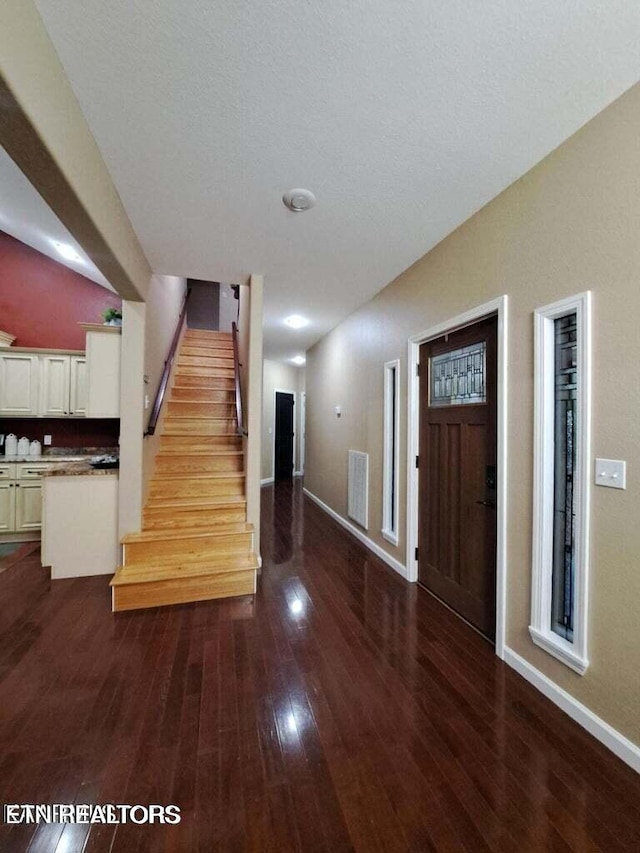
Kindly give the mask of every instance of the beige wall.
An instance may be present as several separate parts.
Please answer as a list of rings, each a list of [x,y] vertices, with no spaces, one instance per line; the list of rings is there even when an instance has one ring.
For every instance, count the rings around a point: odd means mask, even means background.
[[[305,368],[265,359],[263,365],[263,405],[262,428],[262,463],[261,476],[262,480],[273,479],[274,474],[275,406],[275,390],[294,392],[295,397],[294,456],[294,472],[299,474],[301,462],[300,452],[302,397],[305,386]]]
[[[508,417],[507,559],[508,571],[507,645],[634,742],[640,743],[640,465],[640,384],[636,378],[640,353],[640,144],[640,86],[635,87],[414,265],[316,345],[307,356],[307,488],[342,515],[346,516],[346,452],[349,447],[370,452],[370,538],[395,557],[404,561],[404,528],[406,516],[406,377],[408,337],[507,292],[510,298]],[[590,667],[582,678],[533,645],[529,638],[532,534],[533,308],[590,289],[593,293],[594,320],[593,455],[628,460],[627,491],[592,488]],[[381,538],[381,487],[383,362],[396,358],[401,359],[401,541],[397,549]],[[340,403],[344,414],[337,420],[332,409]]]
[[[144,351],[146,312],[146,303],[124,300],[123,305],[120,404],[120,453],[118,531],[120,537],[140,530],[143,499],[143,445],[142,436],[144,429]]]
[[[154,275],[151,280],[147,294],[144,360],[144,393],[148,398],[149,407],[145,409],[144,423],[146,429],[162,374],[185,298],[187,283],[185,278]],[[159,445],[160,429],[155,434],[144,439],[143,460],[143,496],[145,496],[149,482],[153,472],[153,465]]]

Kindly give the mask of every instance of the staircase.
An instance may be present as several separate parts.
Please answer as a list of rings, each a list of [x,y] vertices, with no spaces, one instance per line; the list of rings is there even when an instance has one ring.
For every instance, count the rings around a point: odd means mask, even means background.
[[[231,334],[187,329],[184,335],[175,366],[174,382],[160,435],[160,445],[144,511],[142,532],[123,537],[124,560],[111,582],[113,612],[255,593],[258,562],[254,549],[253,526],[246,521],[245,479],[242,440],[237,431],[233,346]]]

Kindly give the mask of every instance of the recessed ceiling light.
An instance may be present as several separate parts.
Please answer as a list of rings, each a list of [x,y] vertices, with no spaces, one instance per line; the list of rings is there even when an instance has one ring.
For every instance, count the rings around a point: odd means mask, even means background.
[[[53,245],[61,256],[67,260],[78,262],[82,262],[82,258],[78,252],[70,245],[57,241],[53,241]]]
[[[309,320],[299,315],[292,315],[284,319],[284,323],[288,326],[295,329],[303,328],[309,324]]]
[[[289,191],[284,194],[282,199],[285,206],[290,210],[294,212],[303,212],[313,207],[316,203],[316,198],[313,193],[308,190],[300,188],[296,188]]]
[[[307,362],[304,356],[299,355],[292,358],[291,361],[295,364],[299,366],[303,365]]]

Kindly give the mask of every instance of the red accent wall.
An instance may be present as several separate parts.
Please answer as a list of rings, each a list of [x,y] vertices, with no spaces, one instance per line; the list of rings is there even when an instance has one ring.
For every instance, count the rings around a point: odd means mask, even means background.
[[[105,308],[122,306],[120,297],[8,235],[0,230],[0,330],[16,336],[13,346],[85,350],[85,333],[77,323],[82,322],[100,323]]]

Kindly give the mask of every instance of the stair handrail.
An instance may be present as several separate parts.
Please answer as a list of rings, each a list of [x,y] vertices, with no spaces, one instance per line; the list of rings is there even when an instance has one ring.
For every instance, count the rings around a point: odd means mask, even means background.
[[[239,360],[238,333],[238,328],[236,322],[232,322],[232,334],[234,362],[235,391],[236,403],[237,429],[237,434],[241,436],[247,436],[248,434],[244,427],[243,411],[242,392],[240,378],[240,367],[242,366]]]
[[[162,406],[164,402],[172,365],[174,360],[180,338],[181,331],[186,317],[187,305],[190,295],[192,289],[188,288],[186,293],[181,312],[176,327],[167,358],[164,363],[163,371],[152,409],[148,424],[147,429],[143,435],[145,437],[154,435]]]

